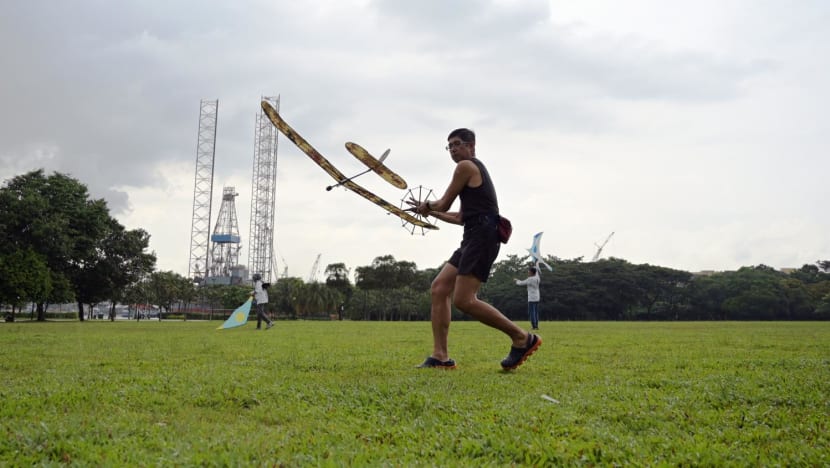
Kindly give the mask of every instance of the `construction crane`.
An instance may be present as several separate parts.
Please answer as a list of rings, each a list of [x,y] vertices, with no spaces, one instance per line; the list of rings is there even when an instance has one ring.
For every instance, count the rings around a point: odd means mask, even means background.
[[[597,261],[601,255],[602,251],[605,246],[609,241],[614,234],[612,231],[601,245],[595,243],[595,246],[598,248],[595,254],[592,259],[592,262]]]
[[[286,261],[277,248],[277,253],[278,253],[283,263],[284,268],[282,274],[278,277],[284,279],[288,277],[288,266]],[[274,250],[273,246],[271,250],[270,263],[271,261],[270,270],[276,273],[276,263]],[[275,278],[275,280],[279,278]]]
[[[318,254],[313,265],[307,282],[312,283],[317,282],[317,277],[319,272],[320,264],[321,254]]]
[[[282,255],[280,255],[281,260],[282,258],[283,266],[283,271],[280,277],[280,278],[284,279],[288,277],[288,266],[286,261]],[[273,256],[272,258],[272,263],[273,261]]]

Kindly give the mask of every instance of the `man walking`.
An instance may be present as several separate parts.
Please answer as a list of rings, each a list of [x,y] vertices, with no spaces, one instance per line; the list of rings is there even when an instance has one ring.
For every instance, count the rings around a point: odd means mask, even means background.
[[[256,330],[261,329],[261,322],[265,321],[267,325],[265,329],[270,329],[273,325],[272,319],[271,321],[266,314],[266,310],[268,301],[268,293],[261,280],[261,275],[257,273],[252,276],[254,283],[254,289],[251,294],[253,295],[256,302],[257,324]]]

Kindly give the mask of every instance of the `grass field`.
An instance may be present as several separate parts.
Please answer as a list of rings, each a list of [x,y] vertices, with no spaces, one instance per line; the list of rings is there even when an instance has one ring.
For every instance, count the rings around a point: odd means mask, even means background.
[[[830,457],[830,323],[542,323],[543,347],[524,365],[512,373],[501,372],[499,363],[510,343],[498,333],[475,322],[454,322],[450,337],[451,353],[460,366],[455,372],[413,368],[432,350],[429,323],[282,321],[269,331],[256,331],[250,323],[243,328],[215,331],[218,322],[122,322],[0,323],[0,466],[62,465],[220,466],[343,466],[668,465],[718,466],[729,465],[829,466]]]

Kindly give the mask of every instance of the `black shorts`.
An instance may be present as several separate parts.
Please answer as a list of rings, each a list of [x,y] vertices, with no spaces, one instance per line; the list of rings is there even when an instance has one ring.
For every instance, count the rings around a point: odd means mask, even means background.
[[[472,275],[479,279],[482,283],[486,283],[492,266],[499,253],[500,245],[497,229],[497,217],[493,215],[480,215],[471,220],[465,220],[463,238],[460,246],[452,255],[448,263],[457,268],[460,275]]]

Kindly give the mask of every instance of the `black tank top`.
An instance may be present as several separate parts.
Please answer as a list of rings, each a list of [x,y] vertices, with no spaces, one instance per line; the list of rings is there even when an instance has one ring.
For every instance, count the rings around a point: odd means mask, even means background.
[[[474,158],[470,160],[476,164],[480,171],[482,178],[482,182],[480,186],[474,188],[467,186],[463,188],[459,195],[461,202],[462,222],[484,214],[491,214],[498,215],[499,211],[496,193],[493,183],[485,166],[480,160]]]

